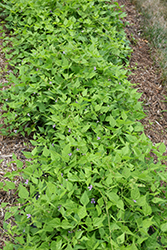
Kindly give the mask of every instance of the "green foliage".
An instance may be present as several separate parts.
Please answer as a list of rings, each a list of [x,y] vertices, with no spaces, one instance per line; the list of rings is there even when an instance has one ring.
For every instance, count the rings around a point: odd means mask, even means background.
[[[127,66],[130,50],[123,28],[123,24],[120,18],[124,16],[120,10],[117,3],[109,4],[102,0],[97,1],[91,0],[46,1],[36,0],[8,0],[1,4],[5,8],[6,20],[6,26],[13,34],[12,38],[5,39],[7,43],[11,42],[13,47],[6,47],[6,56],[15,68],[15,72],[9,76],[9,84],[14,83],[9,89],[1,92],[5,121],[6,125],[11,124],[3,133],[13,135],[17,132],[23,135],[32,135],[35,140],[31,142],[35,147],[33,151],[24,153],[26,157],[33,160],[26,163],[26,168],[15,158],[19,171],[5,174],[11,180],[21,172],[25,182],[20,184],[18,188],[18,203],[22,204],[21,208],[14,207],[7,212],[5,216],[4,227],[13,237],[16,233],[15,244],[7,243],[5,249],[48,249],[117,249],[164,249],[167,234],[166,225],[167,210],[165,186],[162,182],[167,180],[166,166],[161,164],[165,150],[165,145],[158,144],[154,146],[144,134],[142,124],[137,121],[144,117],[141,105],[138,101],[140,96],[127,80],[127,70],[122,66]],[[15,218],[16,226],[12,227],[5,222],[12,214]],[[8,181],[4,185],[3,190],[13,189],[16,187]],[[150,155],[151,150],[158,158],[156,165]]]
[[[111,103],[114,97],[113,109],[117,109],[122,105],[123,99],[120,103],[121,91],[126,91],[125,97],[128,101],[130,94],[127,85],[119,87],[118,82],[123,83],[126,72],[122,69],[122,64],[128,62],[128,56],[130,48],[125,43],[125,34],[122,28],[123,25],[119,18],[120,11],[114,11],[117,5],[108,5],[101,1],[97,2],[91,1],[90,2],[66,1],[66,5],[61,1],[47,1],[41,5],[41,1],[26,1],[27,5],[21,1],[16,1],[18,2],[12,5],[8,19],[9,23],[6,27],[14,29],[15,36],[7,40],[12,42],[13,49],[11,53],[11,47],[6,47],[6,58],[12,58],[11,65],[15,66],[17,78],[10,72],[9,80],[9,84],[14,82],[14,86],[3,92],[4,105],[3,109],[8,111],[4,115],[6,124],[11,124],[8,128],[13,136],[16,131],[24,135],[38,131],[52,140],[55,132],[59,133],[60,128],[57,123],[54,130],[53,126],[57,120],[62,120],[63,126],[60,123],[61,131],[76,114],[83,115],[89,112],[88,116],[92,117],[93,110],[98,111],[94,119],[99,115],[104,114],[103,118],[111,108],[107,110],[104,105]],[[128,110],[128,102],[124,109]],[[64,116],[68,117],[67,112],[70,118],[64,119]],[[104,102],[99,100],[105,97]],[[116,85],[117,90],[112,89]],[[89,108],[86,113],[85,108]],[[70,121],[70,126],[73,126]]]

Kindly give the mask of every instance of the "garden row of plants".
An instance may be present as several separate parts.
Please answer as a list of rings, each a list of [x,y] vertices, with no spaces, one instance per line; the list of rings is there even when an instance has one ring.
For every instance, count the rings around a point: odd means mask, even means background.
[[[5,29],[3,34],[5,55],[13,69],[9,75],[5,90],[1,90],[0,97],[4,112],[2,116],[6,125],[5,128],[1,128],[1,133],[8,136],[14,136],[18,133],[24,136],[29,136],[34,147],[33,152],[23,152],[27,159],[26,166],[13,155],[14,160],[17,165],[17,171],[4,175],[10,179],[0,186],[5,192],[15,188],[18,195],[18,203],[6,212],[4,220],[4,229],[11,235],[15,242],[7,242],[3,250],[23,249],[27,250],[90,249],[134,250],[147,249],[151,250],[167,248],[167,194],[164,182],[167,178],[166,166],[160,162],[165,159],[163,154],[166,150],[165,144],[157,144],[153,146],[151,141],[146,136],[139,120],[145,117],[141,104],[138,100],[140,95],[127,79],[129,73],[127,70],[131,49],[125,33],[122,19],[125,15],[121,10],[117,2],[109,3],[103,0],[23,0],[4,0],[0,4],[1,14],[4,18]],[[25,181],[16,188],[14,182],[17,175],[22,175]],[[15,219],[15,225],[11,226],[7,221],[13,215]],[[6,37],[5,30],[10,30],[10,36]],[[2,203],[1,206],[8,208],[8,203]],[[150,153],[157,156],[156,163]]]

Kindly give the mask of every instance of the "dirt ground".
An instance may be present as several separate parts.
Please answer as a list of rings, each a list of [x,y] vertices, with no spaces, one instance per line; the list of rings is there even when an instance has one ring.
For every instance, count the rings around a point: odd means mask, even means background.
[[[167,147],[167,135],[166,131],[167,127],[167,112],[163,112],[167,109],[167,104],[165,97],[167,97],[166,87],[162,85],[160,68],[157,63],[153,61],[154,50],[149,48],[149,42],[143,38],[140,23],[142,19],[142,15],[137,12],[135,8],[131,3],[130,0],[117,0],[120,6],[124,4],[123,10],[128,14],[124,20],[129,22],[129,25],[125,28],[127,36],[130,41],[133,52],[130,59],[130,67],[132,74],[127,78],[133,83],[137,83],[136,87],[138,91],[143,93],[139,101],[145,103],[143,107],[147,117],[141,121],[145,129],[145,133],[153,143],[163,142]],[[8,171],[13,171],[17,168],[15,164],[10,164],[13,153],[24,162],[25,159],[21,151],[27,151],[33,148],[31,147],[27,138],[17,136],[13,138],[4,137],[0,135],[0,160],[5,159],[0,165],[0,182],[5,181],[4,174]],[[8,202],[11,207],[16,201],[17,196],[13,192],[9,193],[0,190],[0,202]],[[9,238],[6,234],[3,229],[2,231],[4,215],[4,209],[0,207],[0,249],[3,249],[4,241]],[[5,66],[5,59],[2,50],[2,41],[0,41],[0,66],[2,70]],[[6,82],[5,73],[2,73],[0,77],[1,82]],[[19,177],[15,182],[17,186],[21,180]],[[1,124],[4,120],[0,120]],[[2,112],[1,107],[0,108],[0,112]]]

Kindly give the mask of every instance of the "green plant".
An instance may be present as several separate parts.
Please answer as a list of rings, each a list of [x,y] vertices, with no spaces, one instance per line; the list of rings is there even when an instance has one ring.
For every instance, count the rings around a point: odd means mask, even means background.
[[[38,2],[31,2],[29,9],[19,2],[16,7],[12,6],[12,10],[7,20],[13,20],[12,27],[16,26],[15,31],[16,37],[11,38],[13,46],[13,53],[6,54],[7,58],[12,58],[12,65],[19,70],[16,70],[20,77],[16,78],[11,72],[9,83],[14,82],[14,86],[3,92],[4,105],[3,108],[6,112],[4,114],[6,124],[11,124],[8,128],[12,135],[17,131],[25,136],[25,131],[29,134],[37,130],[42,134],[47,135],[50,139],[56,131],[52,127],[56,121],[50,119],[52,114],[62,116],[68,105],[72,106],[69,112],[78,111],[79,107],[75,102],[77,99],[82,98],[82,113],[89,104],[92,97],[96,95],[94,99],[94,106],[98,101],[98,95],[105,86],[106,93],[110,87],[109,78],[113,84],[121,82],[126,72],[121,70],[123,63],[127,63],[130,48],[125,43],[125,34],[122,28],[123,24],[119,21],[120,11],[115,11],[109,15],[110,11],[117,6],[115,5],[94,6],[92,2],[82,5],[76,2],[67,3],[60,8],[58,2],[56,3],[58,7],[52,12],[51,6],[46,7],[40,6]],[[90,100],[84,100],[88,94],[90,96]],[[6,47],[6,51],[11,50],[11,47]],[[105,10],[101,16],[102,8]],[[89,92],[92,87],[94,91]],[[100,43],[98,40],[98,35],[100,38]],[[29,14],[31,11],[31,20]],[[4,129],[5,135],[7,130]],[[25,11],[22,10],[24,6]]]
[[[166,244],[166,200],[164,197],[165,186],[160,184],[160,180],[166,180],[165,166],[158,163],[155,165],[152,160],[148,161],[144,160],[152,146],[144,134],[138,139],[143,147],[143,152],[136,147],[128,147],[128,141],[122,150],[113,149],[110,154],[105,155],[105,148],[103,143],[99,146],[99,150],[95,153],[91,153],[87,152],[83,155],[79,153],[80,149],[76,152],[69,153],[68,145],[63,149],[61,154],[57,153],[53,146],[48,149],[45,148],[42,155],[37,157],[30,153],[25,153],[26,157],[34,158],[33,162],[27,163],[26,169],[21,170],[26,181],[18,187],[18,194],[20,198],[17,202],[24,204],[20,209],[12,208],[5,216],[5,221],[14,214],[17,225],[11,229],[9,224],[4,223],[4,228],[9,230],[13,236],[16,232],[19,236],[15,238],[16,245],[14,249],[89,249],[94,246],[94,249],[156,249],[164,249],[160,244]],[[11,189],[11,183],[7,181],[4,190]],[[5,175],[12,180],[17,173],[13,173]],[[135,136],[129,135],[129,139],[137,142]],[[159,148],[160,152],[164,152],[164,145]],[[10,244],[8,244],[6,249],[9,249]],[[18,160],[15,161],[20,164]]]
[[[62,1],[17,1],[4,1],[5,12],[8,16],[6,26],[9,29],[14,26],[14,35],[10,40],[13,45],[13,53],[8,53],[11,47],[6,47],[6,57],[11,57],[11,63],[15,68],[15,74],[9,74],[10,83],[15,83],[10,88],[2,92],[2,98],[5,122],[10,125],[4,132],[8,129],[12,136],[16,132],[32,134],[33,138],[31,142],[35,147],[32,152],[24,152],[25,157],[33,160],[26,163],[26,167],[13,155],[14,160],[18,167],[18,171],[5,174],[12,181],[20,173],[26,181],[20,184],[17,191],[21,207],[13,206],[5,215],[4,228],[12,237],[16,233],[15,244],[7,242],[4,250],[15,249],[68,249],[130,249],[162,249],[167,243],[166,239],[167,227],[166,220],[167,212],[165,186],[161,181],[166,181],[165,167],[160,161],[166,159],[162,155],[166,149],[164,144],[153,145],[145,135],[140,120],[145,116],[142,110],[141,104],[138,100],[141,94],[131,88],[132,84],[127,81],[127,71],[123,67],[128,65],[128,59],[131,51],[123,29],[123,24],[120,18],[124,16],[118,7],[117,2],[111,5],[103,1],[84,0]],[[6,181],[2,187],[6,191],[16,188],[13,182]],[[16,225],[12,227],[5,221],[14,215]],[[150,151],[157,155],[157,165],[152,159]]]

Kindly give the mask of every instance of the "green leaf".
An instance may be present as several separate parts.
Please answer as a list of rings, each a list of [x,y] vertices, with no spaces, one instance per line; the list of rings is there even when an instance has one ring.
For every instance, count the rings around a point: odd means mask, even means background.
[[[125,166],[123,170],[122,175],[127,179],[128,179],[131,173],[131,171],[129,170],[130,169]]]
[[[144,206],[146,203],[146,195],[144,196],[140,196],[142,197],[138,198],[137,202],[140,206]]]
[[[73,182],[78,182],[79,180],[78,176],[77,175],[73,175],[69,173],[68,175],[68,179]]]
[[[86,207],[84,206],[80,207],[82,206],[80,206],[77,211],[78,215],[80,219],[84,218],[87,214]]]
[[[124,121],[127,119],[127,116],[124,110],[121,112],[121,115]]]
[[[13,182],[5,181],[6,186],[5,187],[9,189],[15,189],[15,184]]]
[[[122,200],[118,200],[116,204],[116,206],[122,210],[124,210],[124,204]]]
[[[96,72],[90,72],[92,73],[88,73],[86,76],[86,79],[92,79],[96,74]]]
[[[124,234],[134,235],[127,226],[121,225],[121,228],[122,232],[126,233]]]
[[[135,155],[138,157],[142,154],[142,152],[139,148],[135,147],[133,147],[132,150],[133,150]]]
[[[83,233],[83,231],[77,231],[75,234],[76,239],[80,239]]]
[[[162,203],[160,204],[164,203],[165,205],[166,202],[167,201],[161,198],[156,197],[154,198],[153,198],[152,202],[157,203]]]
[[[110,173],[107,178],[105,182],[107,185],[108,186],[110,186],[113,182],[113,175]]]
[[[38,179],[33,177],[32,175],[31,178],[31,179],[34,184],[37,184],[38,183]]]
[[[55,193],[56,192],[56,188],[55,184],[51,183],[53,182],[48,182],[47,184],[48,188],[51,193]]]
[[[112,116],[112,115],[108,116],[106,119],[107,122],[108,120],[111,127],[115,127],[116,123],[116,122]]]
[[[20,184],[19,185],[19,193],[18,194],[20,198],[22,198],[27,199],[29,195],[29,193],[25,187]]]
[[[167,223],[165,223],[160,226],[162,227],[160,227],[163,232],[167,232]]]
[[[12,159],[17,160],[17,156],[13,153],[12,155]]]
[[[21,169],[23,165],[23,162],[19,160],[16,159],[15,162],[17,164],[17,168],[20,168]]]
[[[56,218],[52,219],[52,220],[47,223],[54,228],[60,227],[61,226],[61,222],[59,218]]]
[[[87,96],[87,89],[85,89],[82,93],[83,96]]]
[[[90,124],[85,125],[82,129],[83,134],[84,133],[90,128]],[[84,146],[84,145],[83,144],[83,146]]]
[[[50,150],[51,155],[51,159],[52,161],[56,161],[60,159],[60,154],[59,154],[55,151],[54,150]]]
[[[61,222],[61,226],[63,229],[67,229],[71,228],[71,224],[68,224],[70,223],[66,220],[64,220]]]
[[[101,109],[101,105],[96,105],[95,107],[95,111],[99,111]]]
[[[80,199],[80,201],[82,204],[82,205],[86,206],[89,202],[89,200],[86,190],[82,195]]]
[[[97,227],[104,225],[102,223],[106,217],[106,216],[99,218],[97,217],[93,218],[93,224],[96,228]]]
[[[158,150],[159,148],[159,150],[162,154],[166,152],[166,147],[163,142],[159,147]]]
[[[146,229],[150,227],[153,223],[152,218],[154,217],[151,217],[151,218],[143,220],[142,222],[143,228],[147,228]]]
[[[125,240],[125,233],[121,234],[118,238],[117,236],[117,243],[119,244],[123,244]]]
[[[9,219],[12,215],[12,213],[10,212],[6,212],[5,215],[4,220],[5,220]]]
[[[54,242],[56,241],[52,241],[51,244],[51,250],[56,250],[54,249],[59,250],[63,249],[62,248],[62,240],[57,240],[59,241]]]
[[[45,112],[46,109],[44,104],[43,103],[39,103],[38,101],[38,105],[40,112]]]
[[[47,157],[50,155],[50,151],[48,150],[46,146],[45,146],[43,150],[43,154],[46,158]]]
[[[31,152],[26,152],[22,151],[22,152],[26,158],[32,158],[32,156],[33,156]]]
[[[116,204],[119,199],[119,197],[116,193],[112,192],[108,193],[110,192],[108,192],[106,193],[110,200],[111,201],[115,204]]]
[[[102,207],[104,205],[104,201],[102,197],[99,199],[97,200],[99,201],[97,201],[100,207]]]
[[[113,231],[121,228],[119,227],[121,226],[116,225],[118,224],[114,222],[110,224],[112,225],[110,227],[112,231],[113,229]]]
[[[138,187],[136,186],[135,188],[131,190],[131,196],[132,200],[136,200],[140,198],[140,193]]]
[[[1,202],[1,208],[2,208],[6,207],[8,203],[4,202]]]
[[[130,151],[129,147],[129,143],[126,143],[126,146],[122,148],[122,154],[124,155],[128,155]]]
[[[126,250],[138,250],[138,249],[135,244],[134,242],[131,247],[130,245],[130,248]]]
[[[68,246],[64,249],[67,250],[73,250],[73,249],[69,243]]]
[[[3,159],[1,159],[0,162],[0,164],[5,160]]]
[[[142,208],[143,212],[145,216],[151,215],[152,211],[151,207],[147,204],[149,203],[145,203],[144,207],[143,205]]]
[[[32,151],[33,152],[31,152],[33,156],[36,155],[36,154],[38,151],[36,146]]]
[[[102,211],[100,207],[101,206],[96,205],[97,213],[98,211],[98,217],[102,212]]]
[[[71,152],[70,153],[70,148],[69,144],[65,146],[62,151],[62,159],[66,162],[70,161],[69,160],[69,155]]]
[[[155,192],[156,188],[156,187],[152,182],[151,187],[152,192]]]

